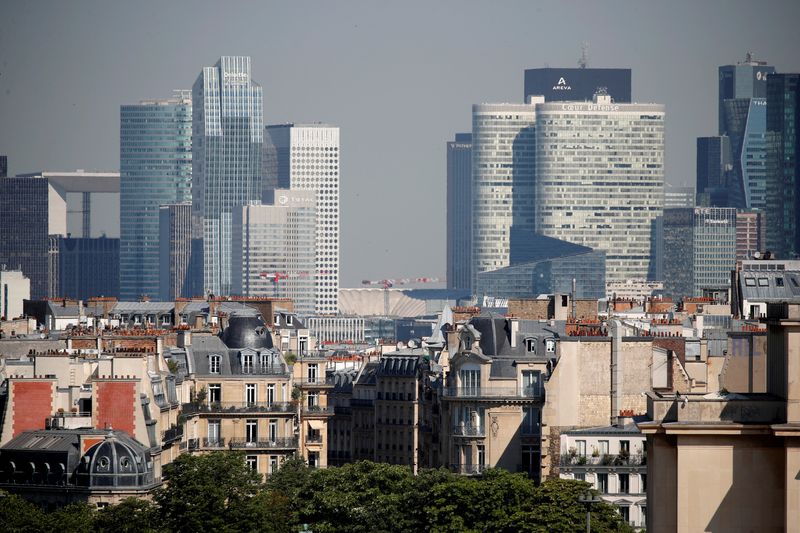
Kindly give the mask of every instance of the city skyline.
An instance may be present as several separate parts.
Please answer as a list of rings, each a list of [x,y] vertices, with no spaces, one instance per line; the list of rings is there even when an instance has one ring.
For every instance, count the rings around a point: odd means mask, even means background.
[[[799,40],[792,28],[800,7],[783,3],[770,11],[743,3],[709,3],[648,7],[622,2],[610,6],[507,5],[495,6],[444,4],[414,8],[360,4],[341,6],[315,4],[315,9],[238,3],[237,8],[253,13],[245,21],[223,19],[208,5],[199,5],[188,19],[181,3],[110,7],[86,2],[79,7],[94,9],[106,22],[99,26],[73,6],[45,3],[30,5],[12,2],[4,7],[0,25],[0,113],[11,126],[0,130],[0,153],[9,155],[9,174],[79,168],[118,169],[118,116],[120,104],[160,96],[193,82],[200,68],[226,53],[252,56],[253,77],[264,86],[264,123],[323,121],[341,126],[343,145],[341,201],[341,286],[357,286],[360,279],[441,274],[445,271],[445,162],[441,147],[456,131],[468,131],[471,104],[494,101],[521,103],[525,68],[576,67],[582,41],[589,41],[589,67],[632,68],[633,101],[663,103],[667,108],[666,181],[676,186],[694,183],[695,137],[714,135],[717,118],[717,67],[742,61],[748,50],[783,73],[800,70],[792,53]],[[388,194],[393,202],[428,214],[395,224],[383,217]],[[216,42],[201,37],[213,20],[226,39]],[[663,20],[661,27],[680,31],[682,38],[676,41],[673,31],[654,32],[648,20]],[[380,107],[383,123],[394,124],[376,135],[374,117]],[[495,21],[482,28],[484,37],[473,43],[468,39],[485,20]],[[36,43],[25,36],[35,22],[38,29]],[[377,175],[373,170],[389,159],[394,163]],[[436,253],[408,253],[418,246]],[[191,22],[175,30],[175,20]],[[395,157],[398,145],[408,157]]]

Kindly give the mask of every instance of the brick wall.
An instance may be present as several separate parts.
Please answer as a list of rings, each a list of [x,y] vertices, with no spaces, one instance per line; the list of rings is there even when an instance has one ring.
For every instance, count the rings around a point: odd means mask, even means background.
[[[133,437],[135,433],[135,417],[136,395],[135,382],[129,381],[94,381],[95,395],[96,429],[104,429],[109,426],[114,429],[124,431]]]
[[[529,299],[509,299],[508,304],[508,314],[517,318],[529,320],[545,320],[549,318],[548,314],[549,300]]]
[[[54,414],[53,401],[54,381],[50,380],[36,381],[19,381],[13,380],[10,395],[13,406],[13,438],[25,431],[44,429],[46,418]]]

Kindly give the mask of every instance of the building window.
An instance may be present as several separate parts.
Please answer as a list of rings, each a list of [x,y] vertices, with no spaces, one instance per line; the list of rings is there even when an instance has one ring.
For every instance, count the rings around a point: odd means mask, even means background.
[[[596,490],[602,494],[608,494],[608,473],[597,473],[596,476]]]
[[[266,353],[262,353],[261,355],[260,353],[260,372],[263,373],[267,373],[269,368],[269,358],[267,354]]]
[[[585,473],[574,473],[573,477],[574,477],[575,480],[581,481],[585,481]]]
[[[217,445],[220,441],[221,435],[221,424],[220,420],[208,420],[208,438],[209,444],[213,445]]]
[[[209,405],[217,404],[221,404],[221,384],[208,384],[208,397]]]
[[[257,420],[251,419],[246,420],[246,444],[255,444],[257,441]]]
[[[307,353],[307,349],[308,341],[307,337],[303,336],[298,338],[298,351],[300,356],[302,356],[306,354]]]
[[[623,456],[628,456],[630,452],[630,441],[626,440],[621,440],[619,443],[620,449],[619,453]]]
[[[478,396],[480,389],[480,370],[459,370],[459,379],[462,391],[461,392],[465,395],[469,395]]]
[[[578,456],[586,456],[586,441],[584,440],[577,440],[576,442],[577,452]]]
[[[641,493],[646,493],[647,489],[647,474],[642,474],[640,475],[641,481]]]
[[[271,474],[276,472],[278,468],[278,460],[277,456],[270,456],[269,461],[269,473]]]
[[[308,393],[307,398],[307,404],[309,409],[313,409],[318,407],[319,403],[319,392],[313,391]]]
[[[647,509],[646,505],[640,505],[640,510],[641,516],[640,525],[641,527],[646,528],[647,524]]]
[[[524,339],[526,351],[527,353],[536,354],[536,347],[537,339],[533,338]]]
[[[289,326],[293,325],[293,319],[292,315],[286,315],[286,324]]]
[[[523,397],[537,397],[541,395],[541,371],[522,371]]]
[[[540,455],[537,448],[533,446],[525,445],[522,448],[522,471],[527,472],[529,476],[534,477],[532,476],[538,475]]]
[[[274,315],[274,326],[280,326],[280,316],[281,315],[278,314]]]
[[[523,414],[522,435],[540,435],[540,410],[538,407],[526,406],[523,409]]]
[[[477,445],[477,462],[480,467],[484,467],[486,463],[485,460],[485,445]]]
[[[599,443],[600,449],[599,451],[601,455],[608,455],[609,453],[609,441],[607,440],[600,440]]]
[[[631,523],[630,522],[629,513],[629,507],[625,506],[621,507],[618,507],[621,516],[623,521],[627,524]]]
[[[253,373],[253,354],[242,354],[242,373],[248,374]]]
[[[253,471],[257,472],[258,470],[258,456],[254,455],[247,455],[246,458],[246,463],[249,468]]]
[[[756,285],[756,283],[755,278],[747,277],[745,279],[745,285],[749,287],[755,287]]]
[[[257,384],[246,384],[245,397],[246,404],[249,406],[255,405],[257,401]]]
[[[545,344],[547,353],[554,353],[555,351],[556,341],[553,339],[546,339]]]
[[[275,399],[275,384],[269,383],[271,384],[267,384],[266,389],[266,405],[271,406]]]
[[[623,494],[629,494],[629,474],[619,474],[618,476],[619,484],[619,488],[618,493]]]
[[[211,355],[209,359],[209,370],[211,374],[220,374],[220,359],[221,359],[219,355]]]
[[[318,379],[318,364],[309,364],[307,368],[307,382],[311,384],[316,383]]]
[[[311,468],[317,468],[319,464],[319,456],[318,452],[310,452],[308,456],[308,466]]]
[[[269,432],[269,438],[270,442],[274,442],[273,443],[277,441],[277,420],[271,419],[269,422],[268,430]]]

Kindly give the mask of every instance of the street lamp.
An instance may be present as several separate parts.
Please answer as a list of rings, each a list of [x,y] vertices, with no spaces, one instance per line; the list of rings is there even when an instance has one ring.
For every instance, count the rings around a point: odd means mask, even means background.
[[[602,499],[594,495],[591,491],[587,490],[584,494],[581,494],[578,498],[578,502],[582,504],[586,505],[587,510],[586,515],[586,532],[591,533],[591,509],[592,505],[598,503],[602,502]]]

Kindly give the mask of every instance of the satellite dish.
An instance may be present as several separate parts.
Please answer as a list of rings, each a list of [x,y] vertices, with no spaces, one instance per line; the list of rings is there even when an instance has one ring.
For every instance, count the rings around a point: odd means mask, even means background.
[[[413,349],[417,347],[417,345],[415,341],[413,340],[409,340],[408,343],[408,347]]]
[[[401,341],[399,342],[397,342],[396,346],[398,350],[405,348],[405,344]]]
[[[761,252],[759,251],[755,251],[753,254],[753,258],[756,259],[761,259]]]

